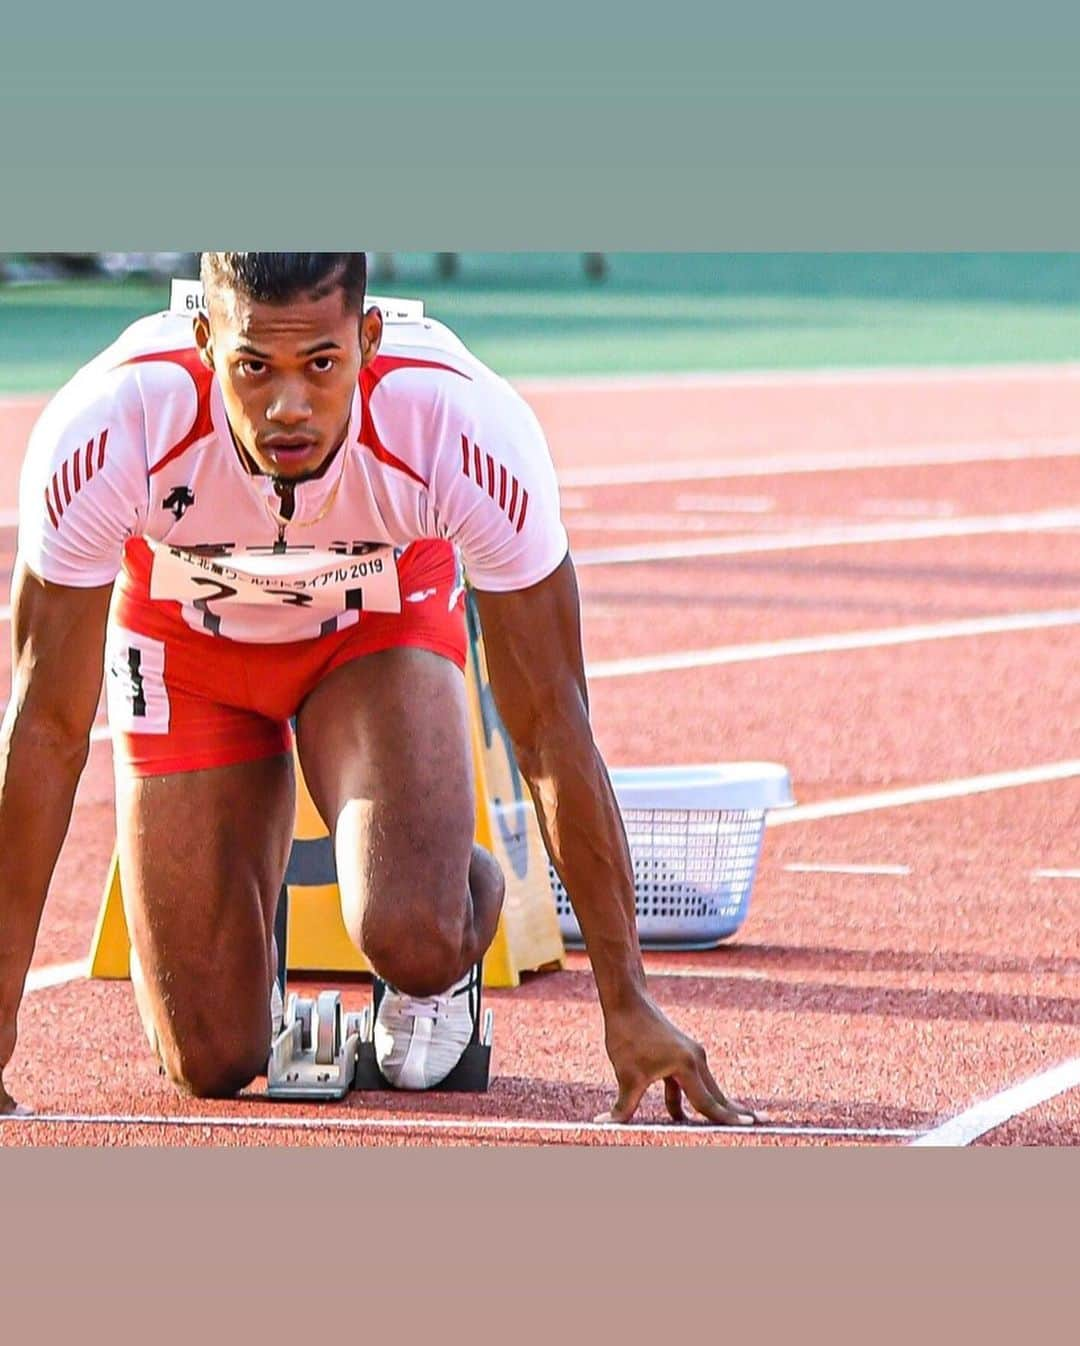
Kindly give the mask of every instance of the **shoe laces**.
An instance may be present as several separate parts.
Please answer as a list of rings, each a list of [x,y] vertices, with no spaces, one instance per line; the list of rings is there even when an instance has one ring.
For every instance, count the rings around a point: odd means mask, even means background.
[[[387,988],[402,997],[403,1003],[400,1011],[404,1016],[416,1019],[429,1019],[437,1021],[441,1014],[446,1013],[452,1000],[472,990],[472,979],[471,975],[462,980],[460,984],[440,994],[424,997],[413,997],[399,991],[387,982]]]
[[[440,1016],[440,1012],[444,1010],[449,997],[444,995],[418,998],[407,997],[401,1011],[404,1016],[416,1019],[429,1019],[437,1021]]]

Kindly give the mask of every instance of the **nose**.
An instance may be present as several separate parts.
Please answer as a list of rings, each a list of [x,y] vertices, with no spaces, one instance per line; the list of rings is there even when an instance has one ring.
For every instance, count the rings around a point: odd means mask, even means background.
[[[310,419],[312,411],[305,384],[298,380],[288,380],[280,383],[275,389],[266,411],[266,419],[271,423],[292,428],[304,423]]]

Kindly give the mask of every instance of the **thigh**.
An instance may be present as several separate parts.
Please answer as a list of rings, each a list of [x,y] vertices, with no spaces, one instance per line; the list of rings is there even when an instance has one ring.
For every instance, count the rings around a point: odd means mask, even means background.
[[[310,693],[297,718],[297,749],[311,796],[334,836],[343,914],[351,935],[378,966],[377,945],[394,942],[407,927],[411,938],[461,942],[468,911],[469,876],[475,821],[473,776],[464,675],[456,663],[427,649],[397,648],[366,655],[336,668]]]
[[[273,915],[292,840],[294,813],[294,781],[291,755],[282,755],[203,770],[145,777],[120,768],[117,781],[118,844],[125,913],[143,981],[140,1004],[170,1077],[199,1094],[235,1092],[265,1065],[269,1039],[269,998]]]
[[[150,609],[132,609],[127,626],[112,621],[107,637],[106,688],[110,723],[118,769],[140,776],[161,776],[225,766],[289,752],[292,740],[287,722],[290,706],[272,718],[250,704],[250,685],[274,659],[274,647],[245,646],[188,630],[177,617]]]

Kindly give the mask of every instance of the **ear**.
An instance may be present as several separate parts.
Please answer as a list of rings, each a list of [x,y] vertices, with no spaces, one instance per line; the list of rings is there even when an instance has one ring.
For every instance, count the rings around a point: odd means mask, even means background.
[[[211,334],[208,318],[205,313],[198,313],[193,322],[194,338],[202,361],[206,367],[212,370],[214,366]]]
[[[361,367],[368,365],[378,353],[383,332],[383,320],[381,311],[374,305],[361,316],[360,323]]]

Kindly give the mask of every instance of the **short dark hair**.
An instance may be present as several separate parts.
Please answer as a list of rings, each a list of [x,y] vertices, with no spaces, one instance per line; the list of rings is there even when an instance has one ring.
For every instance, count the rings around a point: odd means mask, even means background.
[[[363,307],[367,278],[366,253],[203,252],[201,256],[201,277],[206,294],[215,285],[222,285],[258,302],[285,303],[303,294],[320,299],[340,286],[348,310],[360,312]]]

